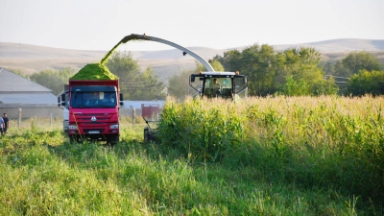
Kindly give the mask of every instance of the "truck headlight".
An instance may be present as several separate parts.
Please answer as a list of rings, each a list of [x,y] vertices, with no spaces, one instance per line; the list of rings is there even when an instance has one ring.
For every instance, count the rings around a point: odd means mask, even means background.
[[[117,124],[112,124],[111,126],[110,124],[110,129],[118,129],[119,127],[119,125]]]
[[[68,125],[68,129],[71,130],[77,130],[78,129],[77,125]]]

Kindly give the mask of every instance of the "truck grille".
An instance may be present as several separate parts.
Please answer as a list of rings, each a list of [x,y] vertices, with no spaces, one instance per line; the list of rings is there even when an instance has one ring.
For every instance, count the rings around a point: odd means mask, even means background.
[[[87,134],[102,134],[104,131],[104,129],[84,129],[84,132]]]
[[[75,121],[83,123],[91,123],[89,124],[97,123],[108,122],[112,117],[112,115],[110,114],[102,114],[99,113],[95,114],[75,114]]]

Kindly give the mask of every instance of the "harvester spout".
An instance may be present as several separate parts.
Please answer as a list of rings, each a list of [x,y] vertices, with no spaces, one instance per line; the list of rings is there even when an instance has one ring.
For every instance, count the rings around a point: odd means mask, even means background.
[[[199,61],[205,67],[207,71],[212,72],[214,72],[214,70],[212,66],[203,58],[190,50],[182,46],[170,41],[156,37],[146,35],[146,34],[141,35],[137,34],[132,34],[124,37],[119,43],[125,43],[131,40],[143,40],[154,41],[166,44],[178,49],[182,51],[183,53],[183,55],[189,54],[190,55]]]

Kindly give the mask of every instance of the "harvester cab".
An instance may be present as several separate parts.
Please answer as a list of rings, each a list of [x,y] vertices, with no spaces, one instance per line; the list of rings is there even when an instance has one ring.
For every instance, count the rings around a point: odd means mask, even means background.
[[[218,97],[223,98],[229,98],[233,99],[238,98],[243,98],[247,97],[247,76],[241,75],[237,72],[201,72],[197,74],[191,74],[189,80],[190,90],[190,94],[195,97],[200,96],[210,98],[214,98]]]

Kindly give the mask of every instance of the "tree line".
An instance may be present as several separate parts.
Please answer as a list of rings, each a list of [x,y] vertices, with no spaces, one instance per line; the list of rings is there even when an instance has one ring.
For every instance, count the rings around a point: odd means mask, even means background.
[[[255,44],[243,50],[229,50],[221,56],[217,55],[208,61],[216,71],[238,71],[242,74],[248,76],[249,96],[283,95],[291,96],[312,95],[329,95],[338,94],[358,96],[366,94],[379,95],[384,94],[384,67],[378,58],[366,52],[351,52],[343,59],[333,62],[321,62],[321,53],[311,47],[292,48],[277,52],[273,47],[266,44],[260,45]],[[206,69],[200,64],[196,64],[195,70],[183,71],[169,80],[168,88],[158,80],[151,67],[141,70],[137,61],[132,58],[131,54],[116,52],[106,64],[110,71],[120,78],[120,87],[126,99],[137,100],[143,100],[164,99],[167,94],[183,99],[188,92],[189,75]],[[62,70],[44,70],[32,75],[28,78],[52,90],[54,94],[58,94],[62,91],[63,87],[76,72],[69,67]],[[337,78],[342,78],[344,82],[338,82]]]
[[[321,53],[311,47],[292,48],[281,51],[277,51],[271,46],[265,44],[263,45],[253,45],[241,51],[237,50],[231,50],[226,52],[221,56],[218,55],[208,61],[215,65],[214,69],[218,71],[238,71],[242,74],[248,76],[249,94],[253,96],[280,95],[294,96],[309,95],[315,96],[320,95],[331,95],[335,94],[359,96],[365,94],[380,95],[384,94],[384,68],[378,58],[364,51],[358,52],[351,52],[344,58],[335,62],[330,61],[326,62],[321,62]],[[186,86],[188,83],[188,75],[196,71],[184,72],[172,78],[170,81],[169,93],[178,97],[183,97],[184,92],[176,86],[183,82]],[[216,68],[223,68],[222,70]]]

